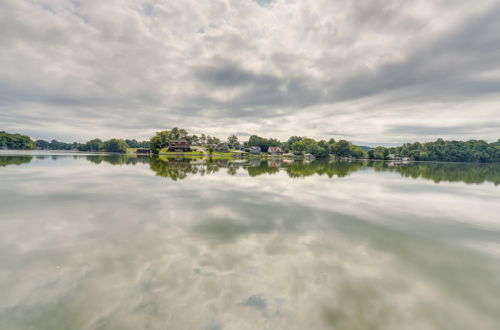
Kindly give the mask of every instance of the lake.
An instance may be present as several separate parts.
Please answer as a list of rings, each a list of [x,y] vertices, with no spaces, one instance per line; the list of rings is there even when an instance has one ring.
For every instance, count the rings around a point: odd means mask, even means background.
[[[115,155],[16,153],[3,151],[0,157],[0,329],[62,329],[468,329],[500,329],[500,164],[391,163],[385,162],[283,162],[278,160],[241,162],[156,158],[139,158]]]

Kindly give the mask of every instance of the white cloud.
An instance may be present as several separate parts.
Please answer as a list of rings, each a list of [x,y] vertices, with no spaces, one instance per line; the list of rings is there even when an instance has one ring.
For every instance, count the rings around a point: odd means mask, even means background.
[[[492,0],[468,1],[418,1],[403,4],[397,1],[252,1],[69,1],[35,1],[5,0],[0,6],[0,125],[6,131],[17,131],[40,137],[80,140],[98,136],[105,138],[116,136],[146,138],[159,129],[177,126],[224,137],[231,132],[248,132],[285,139],[290,135],[306,135],[323,138],[343,138],[370,143],[385,143],[428,138],[428,127],[461,127],[459,131],[444,129],[442,137],[498,139],[495,130],[482,129],[498,114],[500,80],[493,72],[499,72],[500,38],[496,32],[500,26],[500,7]],[[410,134],[404,134],[404,127],[425,127],[420,135],[417,128]]]

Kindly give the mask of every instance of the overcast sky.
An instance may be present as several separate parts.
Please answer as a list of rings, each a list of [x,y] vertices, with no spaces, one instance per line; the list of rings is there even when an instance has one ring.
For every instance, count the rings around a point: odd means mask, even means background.
[[[156,131],[177,126],[195,133],[206,133],[224,138],[233,132],[244,138],[248,133],[284,139],[291,135],[352,140],[357,143],[373,145],[432,140],[436,138],[497,140],[500,135],[500,0],[428,0],[424,1],[362,0],[174,0],[167,1],[113,0],[1,0],[0,5],[0,130],[23,133],[38,138],[82,141],[95,137],[148,138]]]

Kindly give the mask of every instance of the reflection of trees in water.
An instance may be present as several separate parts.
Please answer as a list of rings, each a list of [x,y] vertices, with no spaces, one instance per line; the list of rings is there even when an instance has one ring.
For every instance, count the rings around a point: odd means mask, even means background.
[[[32,161],[33,157],[34,156],[0,156],[0,167],[3,167],[11,165],[20,165],[28,163]]]
[[[350,162],[341,162],[318,160],[308,163],[296,161],[292,162],[285,162],[278,160],[261,161],[260,159],[251,159],[243,163],[236,162],[226,159],[221,159],[201,161],[200,159],[156,157],[140,157],[116,154],[107,155],[85,155],[85,159],[96,164],[107,163],[114,165],[124,165],[149,164],[150,168],[159,176],[168,177],[174,180],[181,180],[190,175],[209,175],[223,170],[229,175],[235,175],[239,170],[243,170],[253,177],[266,174],[277,174],[282,170],[292,178],[297,178],[315,175],[325,175],[329,177],[345,177],[365,167],[371,167],[378,171],[396,172],[407,178],[422,178],[431,180],[436,183],[443,182],[463,182],[469,184],[478,184],[490,181],[496,185],[500,185],[500,164],[458,163],[432,163],[428,162],[422,163],[396,164],[389,162],[379,162],[375,161],[365,162],[358,161]],[[0,157],[0,167],[30,163],[34,158],[42,160],[62,158],[58,155],[8,155]],[[82,155],[73,155],[74,159],[82,158]]]
[[[254,177],[265,174],[270,175],[279,173],[281,168],[290,178],[297,178],[315,175],[324,175],[330,178],[335,177],[346,177],[364,167],[371,167],[378,171],[398,172],[405,177],[430,179],[437,183],[442,182],[456,182],[475,183],[492,182],[496,185],[500,184],[500,164],[476,164],[426,163],[392,164],[385,162],[340,162],[317,160],[310,163],[298,162],[272,162],[251,160],[245,163],[235,163],[230,160],[209,160],[202,163],[188,159],[162,159],[151,157],[149,161],[150,167],[157,175],[178,180],[183,179],[191,174],[200,175],[207,175],[223,170],[230,175],[234,175],[241,169],[245,170],[249,176]]]
[[[211,160],[201,163],[189,159],[161,158],[153,157],[149,159],[150,168],[158,175],[164,177],[169,177],[174,180],[184,179],[191,174],[200,175],[206,175],[215,173],[224,168],[227,174],[234,175],[241,169],[246,170],[249,176],[254,177],[266,174],[276,174],[280,172],[280,168],[284,170],[292,178],[309,176],[317,174],[321,175],[343,177],[361,168],[364,164],[360,162],[346,163],[318,161],[307,163],[296,162],[292,163],[251,161],[246,163],[235,163],[229,160]]]
[[[85,156],[86,159],[95,164],[99,164],[103,162],[108,163],[114,165],[134,165],[140,163],[144,164],[149,162],[149,157],[140,157],[124,155],[116,154],[106,155],[91,155]]]
[[[469,184],[478,184],[486,182],[491,182],[496,185],[500,184],[500,164],[459,163],[419,163],[403,164],[392,166],[386,162],[372,162],[367,165],[375,168],[378,171],[385,171],[398,172],[405,177],[430,179],[436,183],[443,182],[463,182]]]
[[[208,164],[206,166],[201,164],[191,164],[190,159],[170,159],[164,158],[152,157],[148,159],[151,170],[155,172],[159,176],[164,177],[168,177],[175,181],[185,179],[188,175],[192,174],[203,175],[211,170]]]
[[[321,175],[325,175],[331,178],[335,176],[338,177],[343,177],[347,176],[353,172],[357,171],[363,166],[364,162],[338,162],[318,161],[320,160],[309,163],[303,163],[295,162],[284,166],[289,176],[293,178],[298,177],[304,177],[314,175],[316,174]]]
[[[275,174],[279,173],[279,167],[271,166],[266,162],[262,162],[257,166],[250,166],[246,167],[247,173],[248,171],[249,176],[253,177],[258,176],[264,174]]]

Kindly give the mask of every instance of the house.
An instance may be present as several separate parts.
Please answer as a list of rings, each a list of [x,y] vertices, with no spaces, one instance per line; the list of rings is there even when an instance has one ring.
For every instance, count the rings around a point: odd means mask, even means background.
[[[252,154],[257,155],[261,153],[261,148],[258,146],[251,146],[249,152]]]
[[[191,143],[185,140],[174,140],[170,142],[167,151],[170,152],[187,152],[191,151]]]
[[[316,157],[315,156],[309,153],[308,153],[304,155],[304,158],[307,160],[312,160]]]
[[[136,154],[139,155],[149,155],[150,153],[150,149],[148,148],[137,148],[136,150]]]
[[[214,149],[215,149],[216,152],[228,153],[229,152],[229,148],[227,144],[225,143],[219,143],[221,144],[217,144]]]
[[[388,157],[389,160],[400,161],[401,161],[401,157],[394,154],[389,154]]]
[[[404,156],[400,159],[404,162],[410,162],[411,160],[411,158],[406,156]]]
[[[281,155],[283,154],[283,150],[280,147],[276,146],[269,146],[268,150],[268,154],[273,155]]]

